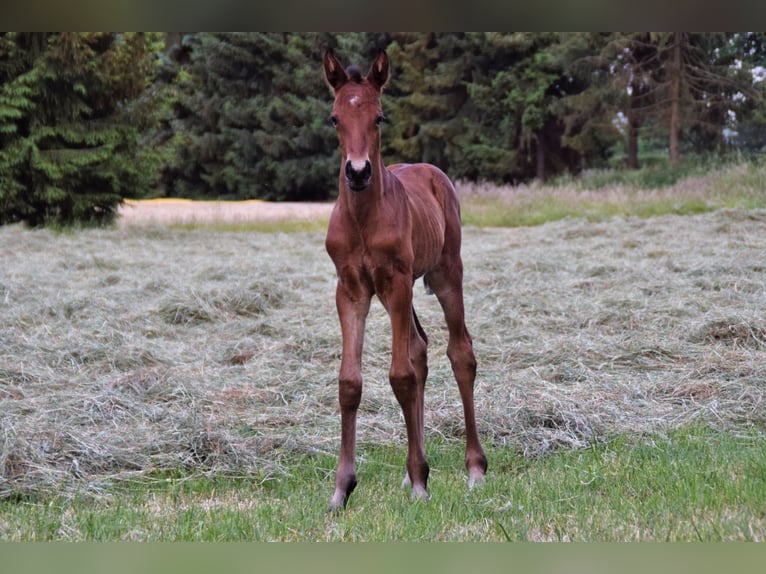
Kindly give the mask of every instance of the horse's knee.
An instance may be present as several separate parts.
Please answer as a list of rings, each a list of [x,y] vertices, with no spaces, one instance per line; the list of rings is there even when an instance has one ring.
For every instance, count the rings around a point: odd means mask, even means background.
[[[345,409],[357,409],[361,401],[362,389],[362,382],[361,377],[355,376],[341,376],[339,379],[339,402],[341,407]]]
[[[400,404],[404,405],[408,403],[415,397],[416,387],[416,378],[414,369],[411,364],[404,367],[392,368],[389,374],[389,381],[395,395]]]
[[[457,378],[459,379],[470,378],[472,381],[475,377],[477,369],[477,364],[472,345],[469,340],[464,339],[461,342],[448,345],[447,354]]]

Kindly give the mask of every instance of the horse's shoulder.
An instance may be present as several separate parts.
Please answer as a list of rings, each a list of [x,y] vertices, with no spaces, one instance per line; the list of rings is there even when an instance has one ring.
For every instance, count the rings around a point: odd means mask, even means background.
[[[395,176],[404,186],[408,191],[432,194],[437,197],[444,197],[448,198],[455,195],[453,184],[447,175],[438,167],[427,163],[406,164],[405,163],[388,166],[389,172]]]
[[[387,166],[388,171],[396,175],[405,174],[422,175],[435,172],[439,173],[443,173],[439,168],[431,164],[425,163],[398,163]]]

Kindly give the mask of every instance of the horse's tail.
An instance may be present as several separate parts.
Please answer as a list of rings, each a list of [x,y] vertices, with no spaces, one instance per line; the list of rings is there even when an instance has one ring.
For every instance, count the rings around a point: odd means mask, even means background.
[[[424,275],[423,278],[423,282],[425,290],[426,293],[430,295],[434,294],[434,293],[430,286],[426,275]]]
[[[426,345],[428,344],[428,338],[421,324],[415,311],[414,307],[412,307],[412,314],[414,321],[415,326],[417,331],[422,338]]]

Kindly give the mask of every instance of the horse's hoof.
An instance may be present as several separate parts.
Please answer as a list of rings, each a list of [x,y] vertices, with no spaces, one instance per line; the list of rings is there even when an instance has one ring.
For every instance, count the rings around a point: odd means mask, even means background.
[[[413,486],[410,498],[412,502],[417,501],[421,501],[425,502],[430,498],[425,488],[421,486]]]
[[[486,480],[485,475],[483,472],[477,469],[472,471],[469,473],[468,488],[472,489],[477,486],[483,486]]]
[[[411,481],[408,471],[404,477],[401,486],[403,489],[411,486]]]
[[[345,510],[347,503],[348,499],[348,495],[347,495],[341,491],[336,491],[329,503],[327,509],[329,513],[338,512]]]
[[[344,511],[346,507],[346,503],[344,502],[338,503],[331,500],[327,507],[327,512],[330,514],[335,513],[339,513]]]

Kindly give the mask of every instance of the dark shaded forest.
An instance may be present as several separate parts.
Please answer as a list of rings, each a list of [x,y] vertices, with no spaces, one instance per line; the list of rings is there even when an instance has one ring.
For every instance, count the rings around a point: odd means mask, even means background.
[[[386,49],[392,61],[392,79],[385,92],[384,156],[388,162],[428,162],[437,164],[456,180],[517,183],[604,168],[631,170],[655,163],[673,166],[687,159],[759,153],[766,143],[766,107],[763,99],[766,56],[764,33],[606,33],[2,33],[0,43],[0,224],[24,221],[31,225],[110,222],[124,198],[166,196],[227,199],[324,200],[334,197],[339,161],[335,133],[327,122],[332,100],[321,71],[322,52],[331,46],[344,62],[367,66],[379,49]]]

